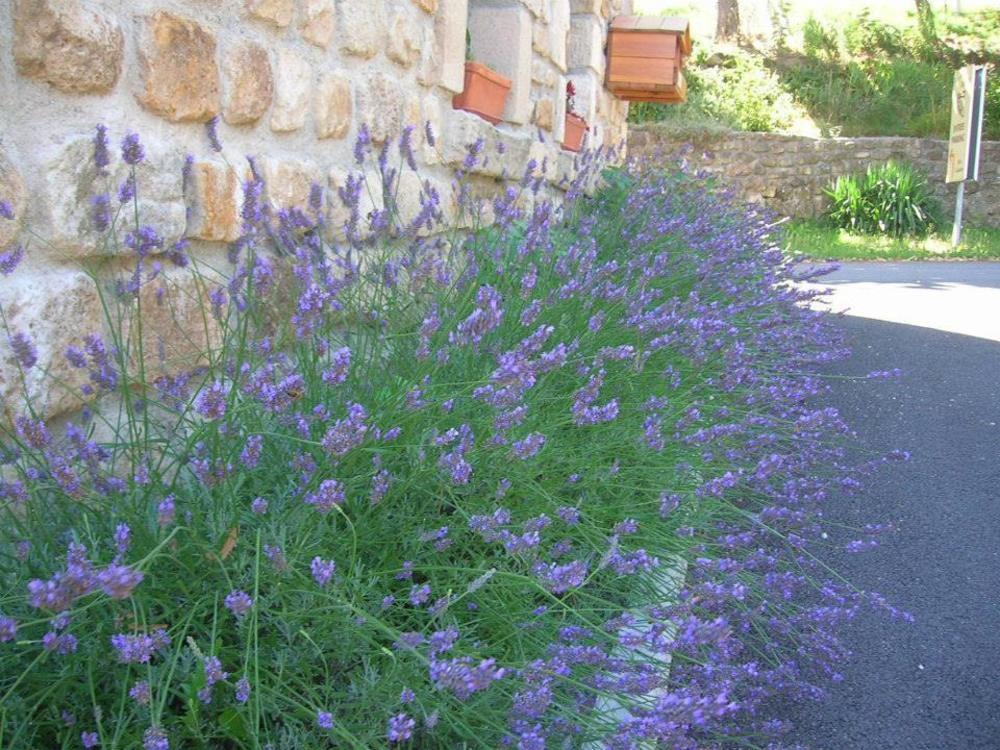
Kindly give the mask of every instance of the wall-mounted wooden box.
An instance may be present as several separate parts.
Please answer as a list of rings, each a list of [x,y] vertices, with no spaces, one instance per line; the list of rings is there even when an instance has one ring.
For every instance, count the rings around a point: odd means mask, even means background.
[[[691,50],[690,26],[687,19],[649,16],[618,16],[613,21],[609,31],[607,47],[608,59],[606,81],[607,88],[620,99],[631,101],[682,102],[686,100],[686,85],[682,71],[685,61]]]

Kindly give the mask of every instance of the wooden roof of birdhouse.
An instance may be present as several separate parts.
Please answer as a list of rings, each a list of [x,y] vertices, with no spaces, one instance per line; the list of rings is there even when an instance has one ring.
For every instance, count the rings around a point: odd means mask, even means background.
[[[619,15],[613,19],[610,27],[613,32],[630,32],[661,33],[678,35],[683,55],[690,54],[692,46],[689,22],[687,18],[659,16],[641,16]]]

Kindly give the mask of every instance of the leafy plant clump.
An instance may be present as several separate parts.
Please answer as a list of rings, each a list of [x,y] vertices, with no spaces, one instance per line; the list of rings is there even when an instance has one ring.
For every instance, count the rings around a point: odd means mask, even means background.
[[[940,207],[925,177],[911,166],[891,161],[885,164],[869,166],[864,176],[841,176],[825,191],[830,199],[829,219],[838,228],[865,234],[882,234],[894,237],[911,236],[923,236],[934,230],[940,223]]]
[[[843,352],[821,315],[803,306],[765,219],[736,208],[688,177],[633,170],[609,172],[600,191],[587,198],[605,152],[584,152],[562,182],[566,203],[547,200],[544,167],[530,163],[520,184],[482,199],[471,173],[494,154],[480,142],[471,145],[450,197],[423,182],[417,197],[402,194],[403,174],[415,169],[412,127],[376,155],[363,127],[355,148],[358,168],[334,197],[315,186],[307,207],[272,207],[253,160],[243,191],[243,237],[231,247],[229,268],[209,269],[185,244],[142,223],[133,180],[144,151],[134,135],[122,144],[125,184],[111,185],[107,133],[97,129],[94,220],[106,244],[132,254],[132,269],[103,291],[107,331],[93,331],[63,354],[81,376],[88,407],[74,422],[46,423],[30,406],[5,429],[0,514],[0,744],[6,747],[233,748],[518,747],[713,747],[739,736],[767,744],[784,728],[763,709],[776,694],[811,695],[835,672],[844,651],[835,631],[864,602],[885,603],[826,575],[813,553],[819,543],[870,547],[873,525],[858,540],[822,530],[818,511],[833,488],[851,491],[880,458],[852,468],[844,459],[846,428],[835,411],[813,402],[824,387],[811,369]],[[146,316],[163,318],[177,280],[188,278],[204,297],[204,349],[182,363],[167,360]],[[27,332],[8,329],[12,355],[30,384],[42,366]],[[4,255],[3,272],[14,272],[19,253]]]
[[[760,56],[735,52],[721,64],[708,66],[706,54],[700,53],[694,63],[685,70],[688,87],[688,100],[682,104],[632,103],[629,112],[629,122],[681,121],[696,124],[708,122],[721,124],[734,130],[762,132],[776,132],[788,128],[799,115],[792,96],[781,83],[778,77],[764,65]]]

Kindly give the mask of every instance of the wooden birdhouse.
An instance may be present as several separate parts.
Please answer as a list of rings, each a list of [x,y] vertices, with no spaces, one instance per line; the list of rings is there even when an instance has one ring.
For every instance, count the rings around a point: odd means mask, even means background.
[[[623,100],[671,103],[686,102],[686,85],[682,70],[692,47],[689,24],[686,19],[650,16],[618,16],[613,21],[608,34],[607,51],[608,58],[606,86],[614,95]]]

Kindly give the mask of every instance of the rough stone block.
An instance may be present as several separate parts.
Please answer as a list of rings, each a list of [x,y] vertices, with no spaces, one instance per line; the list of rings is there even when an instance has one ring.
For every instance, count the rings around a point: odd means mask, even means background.
[[[257,160],[258,167],[265,184],[265,197],[276,210],[295,207],[304,209],[307,205],[312,185],[321,183],[320,172],[314,164],[307,161],[277,158],[265,156]]]
[[[531,114],[531,101],[530,97],[532,54],[532,16],[523,6],[498,7],[476,4],[469,9],[469,26],[473,58],[511,80],[512,86],[502,119],[517,124],[527,123]]]
[[[601,15],[604,0],[570,0],[571,10],[572,14],[588,14]]]
[[[468,8],[468,0],[439,0],[439,5],[434,24],[432,39],[425,39],[423,46],[424,55],[418,79],[423,85],[431,86],[438,85],[453,93],[461,93],[464,87],[464,73]]]
[[[551,98],[545,98],[536,101],[534,105],[534,111],[532,120],[535,125],[547,131],[552,131],[554,122],[554,103]]]
[[[410,12],[404,9],[398,9],[392,16],[386,52],[389,59],[406,68],[410,67],[416,62],[420,55],[421,33],[420,25]]]
[[[147,109],[171,121],[205,121],[219,112],[220,94],[219,76],[215,60],[216,44],[214,36],[194,21],[159,10],[154,14],[141,20],[138,50],[142,85],[136,99]]]
[[[210,312],[212,304],[206,295],[217,285],[224,285],[225,279],[206,277],[201,270],[178,269],[162,273],[156,280],[143,286],[139,293],[136,305],[141,315],[141,353],[147,380],[192,369],[206,364],[208,351],[219,345],[221,338],[221,326]],[[131,342],[131,350],[136,353],[130,367],[137,368],[139,347],[139,327],[128,320],[124,326],[124,334]]]
[[[247,11],[251,17],[271,23],[280,28],[287,27],[291,22],[294,8],[293,0],[245,0]]]
[[[550,38],[550,60],[564,73],[567,69],[567,48],[571,22],[569,0],[554,0],[550,12],[549,30]]]
[[[558,76],[556,80],[554,101],[555,105],[553,135],[554,139],[557,143],[561,143],[565,135],[566,95],[565,97],[566,85],[566,78],[563,76]]]
[[[30,399],[38,414],[47,417],[71,411],[85,403],[80,389],[89,379],[86,371],[73,368],[63,355],[68,345],[81,345],[83,336],[89,333],[103,333],[102,309],[96,287],[87,275],[78,271],[51,270],[34,274],[23,269],[7,279],[0,289],[0,299],[10,331],[27,333],[38,350],[38,364],[25,372],[23,381],[14,360],[5,349],[0,360],[0,400],[6,417],[25,412],[26,401]]]
[[[336,15],[333,0],[304,0],[300,25],[300,31],[303,38],[310,43],[323,49],[328,47],[334,35],[336,27]]]
[[[276,66],[277,70],[274,103],[270,119],[270,126],[273,131],[282,132],[297,130],[305,124],[309,106],[312,86],[312,70],[306,59],[290,49],[280,48],[277,54]]]
[[[8,157],[1,141],[0,144],[0,201],[4,201],[9,204],[15,216],[12,221],[0,216],[0,248],[7,246],[16,238],[21,228],[24,216],[26,201],[25,183],[20,173]]]
[[[572,16],[568,47],[568,65],[571,70],[588,68],[603,76],[606,64],[604,49],[604,24],[600,19],[593,16]]]
[[[72,93],[101,93],[109,91],[115,86],[122,68],[124,41],[122,30],[115,21],[86,7],[76,0],[16,0],[13,9],[13,53],[18,72],[26,76],[44,81],[61,91]]]
[[[537,58],[532,61],[532,81],[545,88],[551,88],[555,86],[557,75],[552,69],[551,65],[545,61]]]
[[[185,194],[188,237],[210,241],[234,241],[240,235],[240,217],[239,213],[240,187],[236,172],[232,167],[219,160],[197,160],[190,166],[185,185]]]
[[[121,162],[116,148],[111,150],[110,176],[98,177],[92,160],[93,144],[90,136],[79,136],[69,140],[47,153],[40,154],[37,200],[28,208],[31,226],[48,242],[34,246],[34,251],[55,259],[76,258],[97,254],[111,254],[115,249],[104,244],[94,228],[91,198],[107,186],[113,194],[129,173],[129,167]],[[157,152],[154,144],[146,143],[146,160],[136,166],[140,222],[153,226],[166,243],[174,241],[183,235],[186,226],[182,180],[183,154],[176,152]]]
[[[536,18],[547,20],[547,7],[546,3],[550,0],[519,0],[522,5]]]
[[[336,73],[327,73],[321,78],[317,91],[315,113],[317,138],[344,138],[350,129],[353,111],[353,101],[350,81],[346,76]]]
[[[229,50],[223,58],[222,67],[224,95],[223,116],[229,125],[244,125],[256,122],[267,110],[271,103],[274,90],[274,83],[270,64],[266,50],[256,42],[244,41]]]
[[[399,134],[402,122],[402,91],[398,78],[377,71],[359,83],[357,93],[359,112],[359,122],[367,124],[373,141],[380,143]]]
[[[486,121],[472,114],[460,111],[453,111],[448,118],[447,131],[443,142],[442,155],[444,163],[450,165],[460,165],[468,153],[468,147],[482,139],[483,147],[472,173],[493,177],[507,177],[518,178],[528,160],[534,134],[515,135],[501,131]]]
[[[546,59],[551,59],[551,39],[548,26],[540,21],[535,21],[532,27],[532,48],[534,52]]]
[[[341,49],[346,53],[368,59],[373,57],[385,48],[386,32],[386,22],[384,4],[381,0],[338,0],[339,24],[341,40]]]

